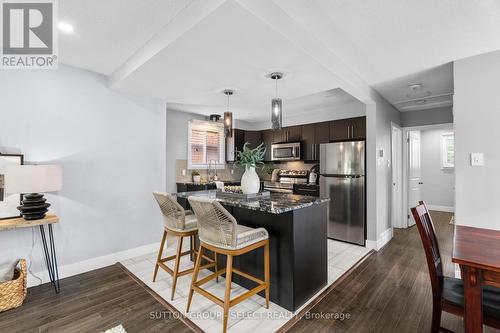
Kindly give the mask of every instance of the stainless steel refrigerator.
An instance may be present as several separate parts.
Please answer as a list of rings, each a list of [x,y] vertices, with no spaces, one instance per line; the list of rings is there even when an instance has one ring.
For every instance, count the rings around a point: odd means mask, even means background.
[[[320,145],[320,192],[321,196],[330,197],[328,213],[328,237],[337,240],[344,241],[361,245],[365,245],[366,214],[365,211],[365,141],[348,141],[323,144]]]

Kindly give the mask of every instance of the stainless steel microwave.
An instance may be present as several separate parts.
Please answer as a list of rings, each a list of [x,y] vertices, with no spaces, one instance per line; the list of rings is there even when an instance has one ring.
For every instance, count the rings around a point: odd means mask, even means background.
[[[279,143],[271,145],[271,159],[274,161],[292,161],[301,159],[301,142],[292,142],[290,143]]]

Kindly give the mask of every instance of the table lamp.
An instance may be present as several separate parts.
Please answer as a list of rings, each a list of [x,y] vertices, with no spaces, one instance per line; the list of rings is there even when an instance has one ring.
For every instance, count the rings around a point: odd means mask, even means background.
[[[6,168],[5,173],[5,193],[16,193],[25,194],[20,206],[17,207],[21,212],[24,219],[29,220],[43,219],[51,204],[47,203],[42,193],[58,191],[62,189],[62,168],[58,165],[23,165],[19,166],[11,166]]]

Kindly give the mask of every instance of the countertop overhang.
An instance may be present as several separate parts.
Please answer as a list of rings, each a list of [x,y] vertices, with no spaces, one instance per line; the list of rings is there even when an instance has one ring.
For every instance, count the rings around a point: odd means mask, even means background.
[[[285,213],[287,212],[328,202],[330,198],[306,196],[281,193],[271,193],[270,197],[255,199],[246,199],[224,198],[216,197],[216,190],[209,190],[205,191],[196,191],[175,193],[174,195],[180,198],[187,198],[190,196],[195,196],[208,198],[217,200],[224,205],[243,208],[277,214]]]

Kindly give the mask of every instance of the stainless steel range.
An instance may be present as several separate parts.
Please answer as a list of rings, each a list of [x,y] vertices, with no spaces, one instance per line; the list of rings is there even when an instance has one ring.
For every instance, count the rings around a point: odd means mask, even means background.
[[[279,182],[265,181],[264,184],[264,190],[277,193],[284,193],[293,194],[293,184],[307,184],[308,180],[308,170],[280,170],[278,174]]]

